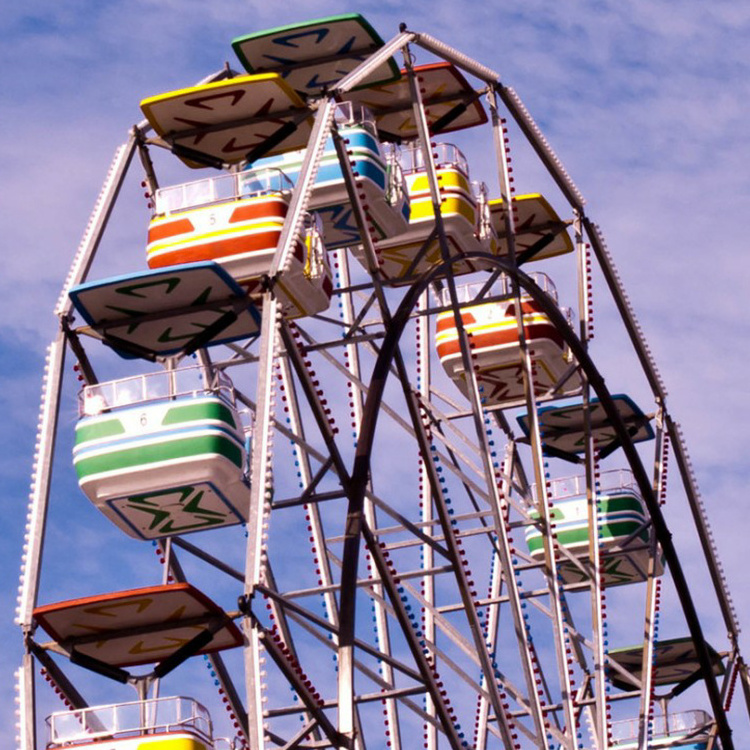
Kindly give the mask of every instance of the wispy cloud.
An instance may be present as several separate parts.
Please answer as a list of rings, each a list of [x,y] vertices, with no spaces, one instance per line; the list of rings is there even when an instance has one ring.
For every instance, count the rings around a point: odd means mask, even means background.
[[[515,1],[500,3],[398,2],[361,3],[360,9],[386,39],[396,33],[399,21],[430,33],[493,68],[518,91],[588,199],[588,212],[601,224],[670,390],[669,403],[686,432],[732,583],[738,590],[741,617],[750,605],[742,593],[743,521],[748,472],[745,457],[750,408],[742,390],[747,368],[748,323],[742,306],[750,280],[747,232],[750,150],[746,124],[750,121],[750,9],[734,2],[630,3]],[[190,84],[229,63],[238,68],[229,43],[234,36],[298,20],[351,11],[343,2],[316,0],[290,10],[282,4],[225,0],[208,4],[199,0],[137,0],[113,2],[37,0],[4,8],[2,109],[4,138],[0,144],[0,217],[3,264],[0,287],[5,325],[0,333],[2,406],[19,438],[5,440],[0,472],[20,494],[11,501],[24,507],[35,425],[39,359],[56,326],[51,311],[115,148],[141,116],[137,103],[145,96]],[[108,241],[118,270],[144,268],[145,208],[141,227],[115,219]],[[609,379],[619,382],[623,343],[599,336],[591,348]],[[614,319],[601,283],[594,291],[604,323]],[[6,534],[20,540],[24,510],[13,514]],[[3,548],[3,562],[13,571],[20,542]],[[13,574],[1,593],[5,602],[16,597]],[[473,169],[482,177],[482,154],[470,148]],[[140,200],[136,183],[128,186],[125,201]],[[5,641],[16,642],[19,635],[3,623]],[[78,539],[79,550],[95,553],[85,535]],[[525,183],[519,168],[519,188],[535,190],[534,180]],[[514,138],[523,165],[528,159]],[[416,49],[418,63],[430,56]]]

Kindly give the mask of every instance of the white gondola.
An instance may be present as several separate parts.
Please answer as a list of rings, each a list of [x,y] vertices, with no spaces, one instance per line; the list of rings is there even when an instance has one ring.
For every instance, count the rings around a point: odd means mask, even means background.
[[[84,387],[80,395],[80,418],[76,427],[74,462],[80,486],[89,499],[111,520],[131,536],[147,539],[241,523],[247,518],[249,495],[247,475],[247,431],[236,408],[231,380],[220,372],[207,381],[203,368],[193,367],[138,376]]]
[[[457,287],[461,319],[469,339],[471,354],[481,397],[487,405],[513,406],[524,402],[523,350],[520,343],[515,301],[512,297],[508,278],[502,275],[487,296],[491,301],[472,304],[485,285],[482,281]],[[561,334],[538,303],[527,294],[521,293],[523,328],[534,372],[534,391],[539,400],[573,394],[580,388],[577,379],[568,377],[573,360]],[[463,394],[468,393],[456,319],[451,310],[438,313],[436,327],[436,348],[445,371]],[[545,274],[531,274],[555,304],[557,297],[554,285]],[[449,290],[443,290],[442,305],[450,306]],[[569,312],[563,308],[563,313],[569,316]]]
[[[627,470],[610,470],[600,474],[599,492],[596,497],[598,522],[597,534],[603,583],[609,586],[644,581],[648,574],[651,556],[649,519],[631,472]],[[555,525],[554,534],[558,544],[578,559],[578,565],[558,553],[558,572],[566,584],[589,582],[589,514],[585,475],[571,477],[549,480],[550,518]],[[541,527],[534,525],[526,528],[525,536],[531,557],[538,561],[544,560],[544,537]],[[663,566],[658,556],[654,561],[654,575],[662,575]],[[539,518],[534,511],[531,518]]]
[[[407,187],[400,164],[393,149],[385,150],[379,141],[373,116],[366,107],[343,101],[336,106],[335,120],[347,152],[359,197],[372,238],[378,241],[401,234],[407,230],[410,212]],[[308,207],[322,219],[324,243],[328,249],[352,246],[361,243],[361,237],[332,137],[327,139],[311,191]],[[296,186],[307,151],[301,150],[259,160],[249,167],[249,175],[263,168],[281,169]]]
[[[147,251],[147,263],[153,269],[182,265],[202,261],[215,261],[252,294],[260,293],[262,277],[269,273],[287,215],[293,187],[288,177],[278,169],[267,168],[249,173],[231,173],[160,189],[154,195],[154,214],[149,227]],[[331,274],[319,227],[314,220],[308,219],[294,243],[288,266],[274,287],[287,317],[299,317],[319,312],[329,307],[332,288]]]
[[[714,723],[713,719],[703,710],[693,710],[682,712],[657,715],[649,720],[650,727],[648,748],[681,748],[685,750],[706,750]],[[639,723],[637,719],[614,721],[612,727],[612,750],[634,750],[638,747]]]

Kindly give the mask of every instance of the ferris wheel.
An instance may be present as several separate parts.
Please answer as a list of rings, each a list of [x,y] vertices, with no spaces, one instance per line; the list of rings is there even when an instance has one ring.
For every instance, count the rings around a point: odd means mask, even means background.
[[[680,430],[667,407],[666,392],[600,230],[585,213],[584,200],[514,90],[493,71],[429,35],[402,28],[388,43],[357,13],[241,36],[232,43],[245,73],[225,69],[194,86],[143,99],[144,117],[116,154],[58,302],[59,330],[48,351],[17,614],[26,649],[18,675],[19,749],[76,747],[94,750],[259,748],[555,748],[597,750],[662,747],[733,748],[728,715],[738,682],[750,707],[750,685],[738,641],[739,628]],[[124,588],[116,571],[101,575],[101,588],[70,599],[49,598],[45,578],[53,568],[75,580],[78,556],[43,554],[54,508],[84,515],[92,535],[107,527],[138,559]],[[146,252],[126,275],[93,279],[90,272],[137,156],[152,213],[142,215]],[[599,371],[592,319],[594,277],[601,278],[626,334],[654,401],[638,404],[614,372]],[[665,518],[668,460],[680,475],[668,498],[691,514],[712,590],[702,592],[700,614]],[[556,192],[516,192],[513,167],[532,156],[546,169]],[[470,137],[496,172],[492,186],[476,181],[454,137]],[[54,489],[52,460],[71,444],[78,498]],[[59,416],[75,378],[81,380],[75,433]],[[727,641],[708,643],[701,623],[708,616],[724,623]],[[159,160],[184,170],[176,185],[160,184]],[[415,47],[433,59],[416,66]]]

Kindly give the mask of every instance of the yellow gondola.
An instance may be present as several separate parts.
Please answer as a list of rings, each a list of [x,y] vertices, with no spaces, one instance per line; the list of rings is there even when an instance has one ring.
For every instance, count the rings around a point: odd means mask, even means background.
[[[442,262],[442,250],[435,231],[435,211],[422,151],[414,144],[400,151],[400,162],[406,181],[411,210],[408,229],[401,234],[378,240],[375,245],[379,267],[385,278],[395,284],[406,283],[412,278]],[[471,182],[467,162],[460,150],[452,144],[440,143],[433,147],[441,203],[440,212],[450,257],[462,257],[474,253],[495,253],[497,249],[497,238],[491,222],[485,185]],[[467,259],[453,264],[453,274],[467,274],[484,267],[481,261]],[[366,266],[364,250],[361,246],[353,248],[354,256]]]
[[[79,750],[98,748],[102,750],[214,750],[212,722],[207,710],[197,701],[183,697],[162,698],[114,704],[53,713],[46,720],[49,736],[48,750],[73,747]]]

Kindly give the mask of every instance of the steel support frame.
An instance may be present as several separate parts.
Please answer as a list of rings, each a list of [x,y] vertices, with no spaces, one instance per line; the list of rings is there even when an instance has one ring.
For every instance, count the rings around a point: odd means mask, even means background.
[[[511,89],[506,89],[497,82],[497,74],[490,70],[486,69],[427,35],[403,32],[387,45],[388,55],[383,51],[368,61],[371,65],[360,66],[354,75],[339,83],[337,92],[342,93],[352,88],[377,64],[398,49],[403,49],[412,41],[452,62],[484,80],[497,91],[568,199],[576,210],[582,209],[583,201],[559,162],[546,143],[520,101]],[[271,341],[270,348],[263,351],[263,341],[261,347],[258,408],[256,410],[266,437],[261,440],[257,462],[255,448],[253,454],[253,473],[255,486],[262,487],[257,491],[261,496],[268,487],[268,471],[271,465],[271,435],[278,426],[273,416],[273,363],[281,363],[278,350],[273,350],[278,344],[276,337],[278,332],[276,328],[270,337]],[[124,157],[117,168],[118,176],[116,188],[105,196],[103,202],[105,210],[101,211],[102,195],[95,208],[96,220],[92,214],[93,229],[91,222],[65,285],[57,311],[67,319],[70,309],[66,294],[70,287],[84,280],[102,234],[122,180],[129,164],[139,134],[135,130],[124,152],[117,150],[116,161]],[[27,543],[26,558],[19,618],[27,629],[30,625],[30,613],[35,602],[42,552],[46,509],[49,493],[49,483],[51,467],[50,462],[43,474],[47,481],[47,488],[38,486],[38,474],[36,469],[32,496],[36,492],[32,505],[32,532]],[[623,303],[624,292],[612,267],[597,228],[584,218],[584,225],[592,238],[592,242],[622,316],[648,378],[651,383],[658,401],[663,402],[665,395],[651,358],[626,298]],[[715,553],[692,475],[689,469],[689,462],[684,452],[678,456],[678,462],[699,533],[723,613],[735,645],[737,633],[735,617]],[[34,750],[36,739],[30,736],[28,728],[34,726],[33,656],[27,652],[21,671],[21,693],[22,721],[25,728],[22,734],[22,750]],[[284,271],[291,247],[299,227],[300,217],[306,203],[306,193],[314,178],[314,167],[307,172],[307,187],[295,192],[295,197],[299,196],[299,203],[294,203],[290,213],[294,218],[285,225],[286,234],[280,244],[281,252],[277,253],[272,274],[272,279]],[[252,506],[263,509],[252,521],[255,540],[252,554],[248,543],[248,567],[251,572],[246,583],[246,595],[252,595],[253,587],[263,580],[263,513],[268,511],[267,503]],[[61,333],[53,344],[50,350],[51,365],[48,374],[48,383],[52,381],[54,394],[58,396],[65,353],[64,337]],[[54,437],[56,430],[58,402],[43,395],[43,418],[45,422],[45,432],[52,436],[52,444],[40,452],[40,460],[51,461],[51,456],[54,451]],[[316,124],[320,129],[316,131],[318,156],[326,137],[321,135],[331,123],[325,124],[326,117],[330,117],[331,110],[325,115],[320,113],[324,107],[320,107]],[[362,527],[370,548],[381,550],[372,518]],[[392,575],[388,573],[388,566],[381,554],[380,562],[386,574],[388,592],[397,607],[398,595]],[[678,428],[667,413],[665,417],[674,445],[684,449]],[[275,327],[279,319],[277,302],[267,292],[264,305],[272,315]],[[722,723],[723,711],[717,719],[725,750],[729,750],[731,743],[727,738],[728,727]],[[738,663],[742,672],[743,689],[748,686],[747,671],[737,651]],[[668,537],[667,526],[656,523],[657,537]],[[301,454],[307,460],[316,453],[299,444]],[[288,746],[292,747],[312,730],[312,723],[310,729],[298,737],[291,740]],[[338,732],[329,726],[330,738],[341,740]],[[631,461],[635,454],[628,440],[622,444],[629,447],[629,457]],[[359,394],[369,396],[369,390],[363,386],[358,388]],[[670,553],[665,550],[665,557],[676,559],[676,554],[671,547]],[[425,437],[415,423],[414,435]],[[255,635],[264,640],[263,631],[255,628]],[[714,704],[713,694],[707,678],[707,688]],[[475,403],[475,417],[481,410],[479,404]],[[471,392],[477,402],[476,384]],[[449,284],[453,283],[452,274],[448,271]],[[343,482],[347,478],[344,470],[340,476]],[[602,381],[597,384],[606,393]],[[691,631],[695,628],[688,616]],[[261,734],[258,746],[263,747]],[[492,471],[488,471],[487,478],[492,477]],[[426,675],[430,670],[423,670],[421,674]],[[331,106],[331,98],[324,106]],[[687,591],[686,584],[683,578],[682,585]],[[267,348],[269,344],[268,336],[265,340]],[[602,400],[605,410],[609,407]],[[384,317],[389,317],[386,308]],[[618,425],[624,430],[617,420],[613,420]],[[264,321],[268,318],[264,310]],[[682,599],[684,593],[678,589]],[[653,500],[651,495],[645,501]],[[703,642],[699,637],[698,646]],[[353,488],[359,493],[359,487]],[[650,576],[649,583],[654,582]],[[260,684],[256,680],[255,687]],[[493,598],[499,599],[499,594]],[[262,727],[262,721],[257,724]],[[249,706],[248,711],[254,710]],[[27,581],[34,581],[33,585]],[[541,487],[539,480],[537,486]]]
[[[474,412],[474,425],[484,466],[484,476],[491,497],[496,526],[500,527],[499,500],[495,471],[492,466],[475,373],[472,365],[468,339],[459,310],[449,248],[442,217],[440,188],[421,94],[412,63],[411,54],[407,45],[403,51],[413,106],[414,117],[419,135],[432,203],[436,229],[442,257],[448,271],[446,279],[450,295],[470,397]],[[425,436],[415,405],[410,406],[415,432],[432,493],[432,497],[454,566],[454,573],[482,669],[486,677],[491,702],[503,740],[509,746],[512,742],[512,733],[501,696],[494,678],[495,669],[478,616],[471,587],[464,569],[458,545],[431,453],[431,446]],[[413,401],[404,382],[405,396],[408,404]],[[541,735],[541,722],[536,728]]]
[[[690,593],[670,534],[653,493],[653,489],[626,427],[599,372],[576,336],[567,328],[567,324],[562,315],[556,307],[526,274],[491,256],[477,256],[496,266],[515,279],[519,284],[542,308],[562,334],[566,343],[571,349],[598,398],[622,446],[635,478],[641,494],[652,518],[656,534],[662,546],[665,558],[675,578],[675,583],[688,626],[696,646],[710,700],[719,726],[719,735],[728,748],[733,747],[729,730],[700,625]],[[388,370],[388,357],[393,355],[393,347],[407,320],[409,312],[416,304],[418,296],[434,277],[445,271],[441,265],[427,274],[407,292],[389,328],[374,373],[383,373],[372,381],[378,384],[377,390],[382,394],[381,378]]]
[[[32,474],[31,491],[24,541],[23,563],[21,572],[16,622],[22,627],[25,643],[30,638],[33,626],[32,612],[37,603],[52,475],[52,467],[60,410],[60,400],[66,351],[66,324],[73,307],[67,295],[71,288],[85,280],[102,237],[134,153],[136,145],[136,136],[132,132],[127,142],[117,148],[78,249],[70,268],[55,310],[60,322],[59,331],[47,350],[36,444],[36,460]],[[24,655],[19,675],[19,698],[20,750],[36,750],[36,703],[33,678],[34,656],[28,652]]]

